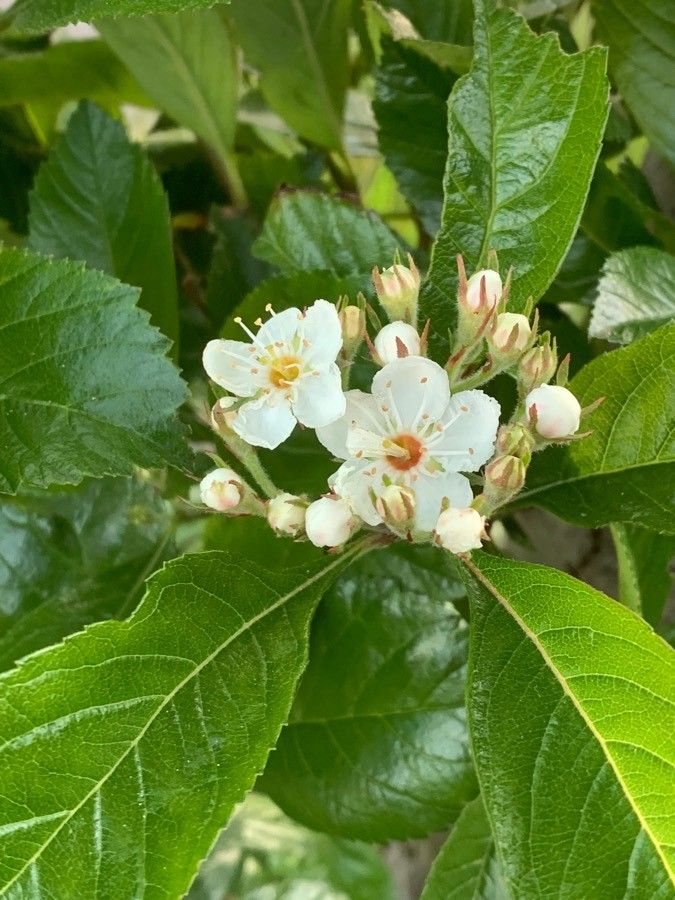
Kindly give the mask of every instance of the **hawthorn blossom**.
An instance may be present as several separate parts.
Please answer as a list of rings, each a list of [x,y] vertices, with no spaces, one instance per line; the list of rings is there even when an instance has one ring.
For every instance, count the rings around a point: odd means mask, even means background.
[[[331,424],[317,429],[317,437],[335,456],[346,461],[329,480],[332,491],[350,502],[356,514],[372,527],[383,522],[377,507],[378,499],[389,485],[396,484],[412,488],[415,494],[415,531],[430,533],[436,525],[444,498],[451,506],[468,507],[473,498],[470,482],[461,472],[475,472],[492,456],[499,419],[499,404],[480,390],[463,391],[451,397],[447,372],[433,361],[422,357],[409,356],[389,362],[374,377],[371,394],[356,390],[348,391],[346,414]]]
[[[485,527],[485,518],[476,510],[472,508],[461,508],[449,507],[440,514],[434,532],[434,539],[437,544],[455,554],[466,553],[473,549],[480,549],[482,545],[482,540],[486,538]]]
[[[312,428],[327,426],[345,412],[345,400],[341,387],[340,372],[335,360],[342,346],[341,328],[335,306],[323,300],[318,300],[304,312],[297,308],[289,308],[275,315],[268,306],[271,316],[254,334],[238,320],[251,339],[251,343],[220,339],[210,341],[204,350],[203,363],[208,376],[218,385],[245,401],[239,406],[231,421],[232,429],[249,444],[274,449],[289,437],[297,422]]]
[[[533,419],[535,429],[542,437],[555,440],[570,437],[578,431],[580,425],[581,407],[576,397],[567,388],[556,385],[544,384],[532,390],[527,396],[525,403],[528,416]]]

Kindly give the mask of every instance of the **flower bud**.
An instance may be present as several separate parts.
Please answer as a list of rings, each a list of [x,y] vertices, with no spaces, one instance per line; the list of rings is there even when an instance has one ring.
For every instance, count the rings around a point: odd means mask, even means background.
[[[492,504],[505,502],[521,490],[525,482],[526,472],[526,466],[520,458],[512,455],[506,455],[495,459],[487,465],[484,472],[485,478],[484,492]]]
[[[465,553],[473,549],[479,549],[482,545],[482,540],[485,536],[485,519],[477,510],[470,507],[466,508],[449,507],[440,514],[434,532],[434,541],[445,549],[456,554]]]
[[[579,403],[575,396],[566,388],[556,385],[543,384],[530,392],[526,398],[525,404],[528,417],[538,434],[545,438],[553,440],[570,437],[577,432],[580,424],[581,408]]]
[[[363,341],[366,333],[366,320],[365,311],[356,305],[347,305],[340,308],[339,317],[343,341],[343,352],[345,357],[352,359]]]
[[[301,498],[289,493],[281,493],[269,501],[267,508],[267,519],[269,524],[277,533],[286,535],[297,536],[304,528],[307,503]]]
[[[230,430],[233,422],[236,417],[236,411],[234,408],[237,398],[230,396],[225,396],[216,401],[211,412],[211,424],[215,431],[220,432],[224,430]]]
[[[399,320],[415,323],[417,316],[417,305],[420,282],[420,275],[410,254],[408,254],[408,268],[397,262],[392,266],[380,272],[376,266],[373,270],[372,278],[376,293],[381,304],[392,322]]]
[[[416,497],[413,489],[404,485],[388,484],[375,501],[375,508],[385,523],[393,530],[399,532],[407,532],[413,527],[416,507]]]
[[[305,530],[308,538],[316,547],[337,547],[345,543],[353,533],[358,524],[347,501],[336,497],[322,497],[309,505],[306,511],[305,522]]]
[[[402,357],[420,355],[421,351],[420,337],[414,327],[402,321],[395,321],[383,327],[375,338],[374,345],[377,356],[383,365]]]
[[[205,476],[200,483],[200,494],[202,502],[207,506],[221,512],[233,511],[240,504],[246,489],[245,484],[235,472],[228,468],[218,468]]]
[[[527,346],[532,334],[528,319],[525,315],[505,312],[496,317],[493,328],[488,335],[488,342],[493,350],[502,357],[507,356],[517,358]]]
[[[533,443],[533,439],[529,430],[523,425],[515,424],[501,426],[498,433],[496,444],[496,448],[499,453],[505,456],[516,456],[524,462],[525,466],[529,465]]]
[[[555,343],[551,344],[547,338],[542,344],[531,348],[521,359],[518,368],[518,379],[521,395],[528,392],[542,384],[546,384],[555,374],[557,367],[557,355]]]
[[[468,280],[466,287],[466,293],[465,302],[472,311],[476,311],[480,308],[493,309],[501,298],[503,287],[501,278],[498,272],[488,269],[475,272]],[[484,289],[482,284],[484,281]]]

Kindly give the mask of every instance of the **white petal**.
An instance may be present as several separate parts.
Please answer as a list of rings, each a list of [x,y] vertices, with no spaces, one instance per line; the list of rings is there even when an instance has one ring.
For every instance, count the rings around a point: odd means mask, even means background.
[[[371,395],[355,389],[346,392],[345,396],[346,404],[345,414],[331,424],[317,428],[316,433],[320,442],[337,458],[347,459],[350,455],[347,446],[347,439],[349,427],[353,424],[366,429],[384,433],[384,425],[378,412],[376,401]]]
[[[296,423],[296,419],[291,411],[290,402],[277,393],[246,403],[240,407],[232,426],[234,431],[248,443],[252,445],[273,449],[278,446],[289,437]]]
[[[298,330],[302,319],[302,313],[297,307],[291,307],[271,316],[258,330],[257,339],[258,344],[267,347],[279,341],[290,343]]]
[[[374,526],[383,521],[375,509],[370,493],[371,488],[378,497],[383,487],[382,477],[385,467],[382,463],[358,460],[348,460],[329,479],[329,485],[337,495],[349,501],[355,513],[369,525]]]
[[[293,411],[299,422],[308,427],[315,428],[328,425],[343,416],[346,408],[346,402],[341,383],[341,375],[338,367],[334,362],[327,369],[303,376],[298,380],[293,401]]]
[[[439,516],[443,499],[447,498],[451,506],[464,507],[469,506],[474,498],[469,480],[463,475],[453,472],[449,472],[435,477],[420,475],[411,485],[416,495],[416,527],[423,531],[433,531]]]
[[[310,344],[303,352],[303,356],[310,364],[321,366],[334,362],[342,346],[343,341],[341,327],[336,307],[331,303],[324,300],[317,300],[307,311],[301,322],[302,336]]]
[[[462,391],[453,396],[441,421],[447,427],[440,437],[430,439],[429,455],[435,457],[448,471],[477,471],[492,455],[499,422],[500,408],[498,401],[479,390]]]
[[[254,396],[267,382],[267,370],[257,362],[256,354],[251,350],[251,344],[230,340],[216,339],[209,342],[203,353],[203,366],[209,378],[222,387],[240,397]]]
[[[389,407],[389,415],[393,417],[393,430],[408,430],[429,420],[434,421],[440,418],[447,406],[450,396],[448,377],[446,371],[433,361],[422,357],[410,356],[387,363],[374,377],[371,391],[381,406]],[[430,417],[423,420],[423,416]]]

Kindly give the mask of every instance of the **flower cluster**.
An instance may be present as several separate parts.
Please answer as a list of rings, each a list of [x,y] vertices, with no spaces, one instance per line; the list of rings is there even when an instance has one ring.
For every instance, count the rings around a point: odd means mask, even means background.
[[[259,483],[262,469],[253,447],[276,448],[290,436],[297,424],[314,429],[320,442],[340,464],[328,481],[328,493],[315,500],[278,491],[268,482],[268,500],[262,500],[242,477],[225,465],[208,474],[201,483],[201,499],[206,506],[227,514],[264,514],[276,533],[310,541],[320,547],[337,548],[361,528],[410,541],[434,543],[456,554],[479,548],[486,535],[486,518],[521,490],[532,453],[551,443],[574,439],[583,410],[565,386],[567,359],[559,367],[555,344],[523,313],[506,312],[511,276],[503,283],[496,264],[467,278],[462,259],[458,257],[457,329],[445,368],[426,356],[428,324],[420,334],[416,320],[420,276],[410,256],[406,267],[398,258],[390,268],[372,272],[376,294],[390,321],[369,338],[366,319],[378,320],[361,295],[355,305],[342,298],[337,305],[318,299],[308,309],[290,308],[276,314],[268,305],[269,318],[254,333],[238,320],[250,341],[211,340],[202,359],[209,378],[226,392],[212,409],[211,422],[226,446]],[[499,372],[510,372],[518,383],[519,403],[509,422],[501,425],[498,401],[478,388]],[[365,341],[377,369],[369,392],[349,388],[350,368]],[[470,477],[483,488],[475,498]],[[549,383],[557,371],[557,384]]]

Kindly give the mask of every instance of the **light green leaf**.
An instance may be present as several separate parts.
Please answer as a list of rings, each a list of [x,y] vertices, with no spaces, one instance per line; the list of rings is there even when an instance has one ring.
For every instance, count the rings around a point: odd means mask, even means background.
[[[232,4],[231,14],[248,61],[260,71],[260,86],[267,102],[302,137],[321,146],[338,151],[342,148],[343,112],[349,73],[347,61],[347,39],[351,5],[349,0],[259,0]]]
[[[476,900],[508,900],[508,896],[501,874],[489,823],[481,796],[477,797],[466,805],[433,864],[421,896],[421,900]]]
[[[182,428],[174,415],[187,391],[176,370],[164,355],[169,342],[147,323],[147,314],[136,307],[138,291],[81,264],[5,248],[0,255],[0,491],[13,492],[22,484],[44,487],[53,484],[76,484],[86,476],[129,474],[134,466],[150,468],[167,464],[186,465],[190,457]]]
[[[139,304],[151,314],[151,321],[175,343],[178,338],[177,290],[167,201],[158,175],[140,149],[129,142],[123,126],[90,102],[83,102],[71,117],[66,131],[39,172],[30,198],[29,247],[46,254],[85,261],[90,267],[107,272],[124,282],[142,288]]]
[[[464,698],[467,628],[450,601],[463,598],[464,591],[447,556],[432,548],[401,548],[369,556],[352,567],[325,597],[317,613],[312,632],[309,666],[302,680],[289,720],[259,784],[290,816],[314,829],[371,841],[420,836],[448,825],[476,790],[465,725]]]
[[[518,503],[541,506],[577,525],[594,527],[611,522],[631,522],[659,532],[675,533],[672,486],[675,475],[675,325],[668,325],[624,348],[604,354],[587,365],[573,378],[569,387],[584,406],[603,396],[605,401],[581,426],[592,430],[592,434],[565,448],[552,447],[535,456],[528,472],[526,488],[518,497]]]
[[[214,6],[214,0],[17,0],[11,11],[13,30],[19,32],[41,32],[72,23],[95,20],[108,17],[144,16],[151,13],[178,13],[184,10]]]
[[[169,535],[170,517],[166,505],[151,487],[135,479],[118,478],[88,481],[75,490],[25,495],[0,502],[0,671],[6,670],[21,657],[56,642],[94,621],[131,610],[140,597],[144,579],[170,555]]]
[[[624,344],[628,343],[675,319],[675,257],[663,251],[649,247],[636,247],[611,255],[605,262],[589,328],[589,336]]]
[[[148,582],[147,595],[129,621],[100,623],[29,659],[0,681],[0,893],[45,895],[67,897],[96,897],[103,884],[108,897],[182,897],[199,863],[260,770],[288,712],[296,681],[306,661],[308,621],[328,580],[358,552],[359,544],[330,560],[316,552],[311,562],[273,572],[244,558],[215,552],[188,556],[168,564]]]
[[[670,8],[660,0],[644,0],[637,4],[624,0],[593,0],[592,9],[600,40],[609,45],[609,58],[610,70],[625,101],[638,122],[656,149],[675,165],[675,84],[670,76],[675,65],[675,25]]]
[[[606,54],[600,47],[570,56],[562,52],[555,34],[534,35],[521,17],[509,10],[497,9],[488,0],[477,0],[472,71],[458,82],[449,100],[449,155],[445,178],[445,199],[441,230],[436,242],[421,304],[423,318],[431,317],[439,341],[445,341],[449,304],[457,289],[456,253],[463,253],[468,271],[484,266],[489,249],[498,250],[503,268],[514,267],[511,307],[520,311],[531,294],[537,301],[552,281],[576,232],[598,153],[607,114],[608,85],[605,74]]]
[[[554,896],[619,900],[630,897],[664,900],[673,896],[675,856],[675,758],[673,700],[675,693],[675,655],[644,621],[604,595],[563,573],[478,553],[468,565],[467,585],[471,602],[471,640],[467,694],[472,742],[481,787],[510,893],[521,900]]]
[[[654,628],[658,627],[662,619],[664,608],[672,587],[672,576],[669,570],[670,565],[675,556],[675,537],[668,535],[660,535],[639,527],[618,523],[613,523],[611,529],[617,557],[619,580],[619,598],[622,603],[645,618]]]
[[[374,265],[391,265],[394,253],[399,245],[395,237],[377,215],[347,202],[316,193],[295,193],[282,195],[271,204],[262,232],[252,248],[258,257],[276,266],[285,274],[308,270],[326,270],[337,276],[345,276],[370,273]]]

